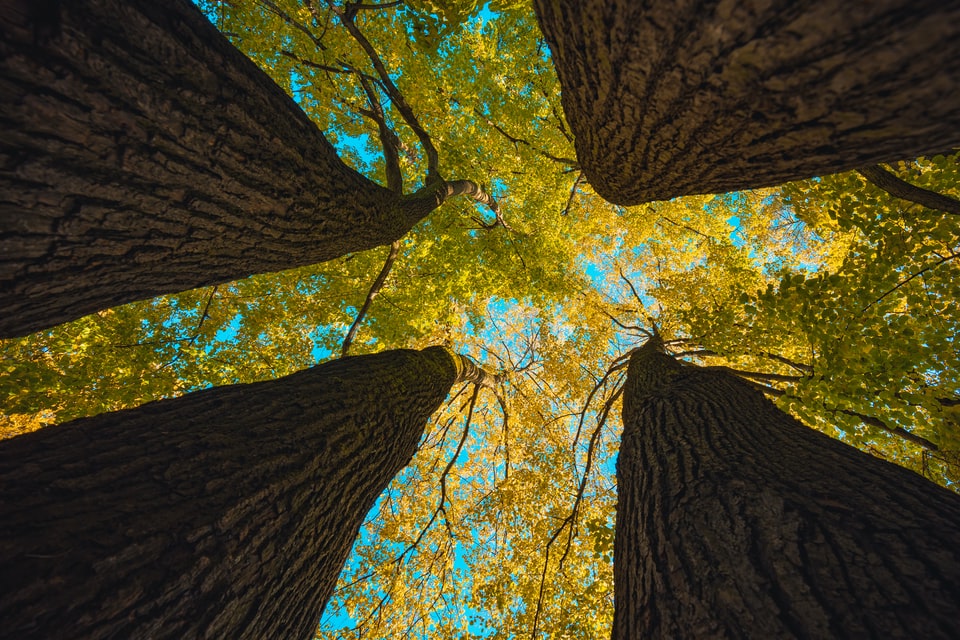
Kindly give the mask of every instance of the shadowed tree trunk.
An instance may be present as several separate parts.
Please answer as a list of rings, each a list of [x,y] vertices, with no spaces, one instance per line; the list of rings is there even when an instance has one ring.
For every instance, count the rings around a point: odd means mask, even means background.
[[[326,260],[395,241],[451,194],[445,182],[404,197],[385,189],[344,165],[321,132],[275,83],[231,45],[188,0],[0,0],[0,265],[0,338],[22,335],[122,303]]]
[[[632,356],[624,396],[624,431],[617,471],[619,497],[615,546],[615,639],[658,638],[960,638],[960,497],[909,471],[867,455],[799,424],[731,373],[682,366],[651,342]]]
[[[619,204],[632,204],[690,194],[721,192],[776,185],[788,181],[946,150],[960,143],[960,2],[942,0],[849,2],[838,0],[798,0],[748,1],[690,0],[659,2],[628,0],[535,0],[539,21],[550,47],[560,80],[564,110],[575,137],[578,158],[590,183],[602,197]]]
[[[337,360],[278,380],[212,389],[40,430],[0,443],[0,638],[250,638],[307,638],[314,631],[363,520],[379,494],[416,451],[425,423],[457,380],[479,380],[477,367],[437,346],[421,352],[403,350]]]

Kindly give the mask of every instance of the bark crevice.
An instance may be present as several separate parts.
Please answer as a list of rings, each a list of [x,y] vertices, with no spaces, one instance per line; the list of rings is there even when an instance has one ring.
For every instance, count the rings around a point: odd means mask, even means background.
[[[678,365],[671,357],[652,348],[641,348],[632,356],[624,397],[624,432],[617,468],[619,500],[615,544],[615,638],[796,637],[954,638],[960,630],[960,497],[901,467],[876,459],[799,424],[731,373]]]
[[[379,494],[415,453],[427,419],[439,407],[458,375],[459,365],[447,349],[433,347],[421,352],[402,350],[336,360],[274,381],[209,389],[123,411],[74,421],[0,442],[0,638],[251,638],[308,638],[313,633],[362,522]]]

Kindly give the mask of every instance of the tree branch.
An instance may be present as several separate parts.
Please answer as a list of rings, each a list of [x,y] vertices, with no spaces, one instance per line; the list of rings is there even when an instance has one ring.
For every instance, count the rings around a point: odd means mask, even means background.
[[[583,171],[580,171],[571,188],[569,196],[561,215],[565,216],[568,215],[571,206],[573,202],[579,186],[582,182],[584,177]]]
[[[891,172],[879,165],[874,165],[858,169],[858,173],[875,186],[895,197],[919,204],[927,208],[955,215],[960,215],[960,201],[937,192],[918,187],[901,179]]]
[[[740,377],[771,382],[794,382],[808,378],[810,376],[802,375],[794,375],[744,371],[725,366],[710,366],[703,369],[725,371]]]
[[[478,383],[474,388],[474,392],[471,398],[465,425],[463,433],[456,450],[443,471],[440,476],[441,494],[440,501],[427,524],[420,532],[416,540],[412,543],[396,558],[394,562],[399,562],[410,551],[418,546],[427,532],[436,520],[440,513],[444,513],[446,518],[445,506],[446,500],[446,479],[450,471],[454,465],[462,450],[469,433],[470,425],[474,409],[480,388]]]
[[[401,197],[401,207],[408,225],[412,226],[424,218],[431,212],[443,204],[448,198],[460,195],[467,195],[477,202],[490,208],[496,216],[497,222],[487,228],[501,224],[507,229],[511,229],[503,219],[498,202],[481,187],[472,181],[466,180],[445,181],[441,179],[425,186],[414,193]]]
[[[381,270],[371,286],[364,302],[348,331],[342,344],[340,358],[346,357],[360,324],[368,311],[370,307],[384,285],[399,252],[400,244],[399,240],[392,243],[386,260]]]
[[[450,351],[457,367],[457,375],[455,379],[454,384],[466,382],[476,384],[477,386],[493,390],[496,394],[497,386],[501,380],[501,376],[492,374],[487,371],[482,367],[478,365],[470,358],[464,355]]]
[[[314,44],[319,50],[326,50],[326,47],[319,38],[317,38],[309,28],[293,18],[275,4],[269,0],[257,0],[261,5],[269,10],[286,22],[291,26],[305,34]]]
[[[861,310],[861,314],[876,304],[880,302],[885,298],[910,282],[914,279],[955,258],[960,257],[960,253],[952,253],[948,255],[940,257],[938,261],[924,268],[901,281],[878,298],[868,304]]]
[[[396,1],[378,4],[348,3],[347,2],[345,12],[349,14],[351,21],[360,10],[380,10],[392,8],[399,6],[403,4],[403,0],[394,0]]]
[[[840,413],[857,418],[867,425],[876,427],[893,435],[898,436],[927,450],[936,452],[940,450],[938,445],[923,437],[896,426],[890,426],[878,418],[870,416],[848,409],[825,409],[832,413]],[[780,397],[786,395],[785,391],[744,379],[750,385],[762,392],[775,397]]]
[[[563,563],[568,556],[575,533],[576,521],[585,490],[592,464],[593,457],[600,434],[614,403],[622,394],[625,387],[620,383],[604,404],[598,417],[598,424],[590,438],[584,472],[580,482],[572,509],[551,536],[546,544],[544,562],[530,639],[536,639],[543,600],[551,548],[563,531],[569,527],[569,532],[565,549],[558,565],[558,570],[562,571]]]
[[[836,413],[840,413],[860,419],[865,424],[876,427],[887,432],[901,437],[925,449],[932,451],[939,451],[939,446],[927,439],[912,433],[900,427],[888,425],[880,419],[847,409],[828,410]]]
[[[358,71],[348,67],[340,68],[322,64],[303,58],[292,52],[287,50],[280,50],[279,53],[284,56],[294,60],[299,63],[312,68],[332,73],[343,74],[350,74],[365,75]]]
[[[391,78],[377,51],[354,23],[355,12],[349,8],[354,5],[347,4],[347,10],[342,10],[334,5],[332,0],[328,0],[328,4],[333,12],[339,16],[343,25],[368,56],[371,63],[374,67],[387,94],[407,124],[418,138],[427,158],[428,169],[426,183],[430,183],[441,178],[439,171],[439,158],[438,153],[429,135],[421,125],[414,112]]]
[[[580,165],[574,160],[560,156],[556,156],[538,147],[534,147],[528,140],[516,137],[507,132],[504,128],[493,121],[476,107],[470,108],[474,115],[500,134],[514,145],[523,145],[542,156],[552,161],[578,169]],[[458,106],[464,107],[456,98],[445,96],[441,89],[440,94]]]
[[[382,105],[376,92],[364,75],[359,75],[359,80],[371,106],[371,110],[365,114],[377,123],[379,136],[384,154],[387,188],[401,196],[403,189],[403,179],[399,159],[398,144],[399,140],[394,132],[387,124]]]

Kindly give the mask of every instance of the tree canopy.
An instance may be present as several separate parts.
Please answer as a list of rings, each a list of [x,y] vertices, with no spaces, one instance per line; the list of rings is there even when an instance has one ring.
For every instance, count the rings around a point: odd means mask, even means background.
[[[317,637],[510,637],[533,633],[588,638],[606,634],[612,622],[613,468],[621,426],[617,408],[628,355],[656,329],[668,350],[689,362],[733,371],[759,388],[804,424],[955,490],[960,477],[960,386],[956,337],[960,332],[960,217],[945,208],[960,198],[960,155],[954,150],[915,159],[915,147],[869,159],[891,161],[866,172],[833,173],[839,166],[809,167],[818,177],[750,191],[690,196],[632,206],[611,205],[595,192],[561,104],[560,84],[534,12],[525,2],[414,1],[348,5],[317,0],[203,0],[198,3],[212,23],[289,94],[330,141],[340,158],[364,177],[400,194],[429,186],[433,175],[469,178],[496,202],[456,198],[433,212],[392,245],[352,252],[328,261],[114,307],[31,335],[4,341],[0,388],[4,436],[215,386],[276,378],[338,356],[441,344],[472,357],[498,376],[496,389],[459,389],[428,423],[417,454],[372,509],[318,628]],[[943,209],[920,205],[915,194],[876,186],[883,175],[947,199]]]

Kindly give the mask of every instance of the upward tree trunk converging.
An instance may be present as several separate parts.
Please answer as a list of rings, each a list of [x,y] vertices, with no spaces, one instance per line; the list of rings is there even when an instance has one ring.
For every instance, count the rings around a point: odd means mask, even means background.
[[[577,157],[590,183],[602,197],[619,204],[632,204],[690,194],[721,192],[776,185],[788,181],[946,150],[960,143],[960,2],[946,0],[875,0],[867,3],[838,0],[773,0],[646,2],[630,0],[535,0],[537,14],[558,71],[565,114],[576,138]]]
[[[322,261],[394,242],[459,188],[441,183],[407,197],[391,192],[344,165],[325,137],[294,102],[244,55],[234,48],[188,0],[78,0],[74,1],[0,0],[0,261],[0,338],[22,335],[122,303]]]
[[[0,638],[232,638],[308,638],[313,633],[363,519],[379,494],[415,452],[426,421],[458,379],[480,379],[477,368],[439,347],[421,351],[395,351],[334,361],[278,380],[211,389],[122,411],[51,427],[0,443]]]
[[[871,457],[799,424],[732,374],[682,366],[651,343],[632,356],[624,398],[624,431],[617,471],[619,497],[615,546],[615,639],[656,638],[960,638],[960,497],[905,469]]]

